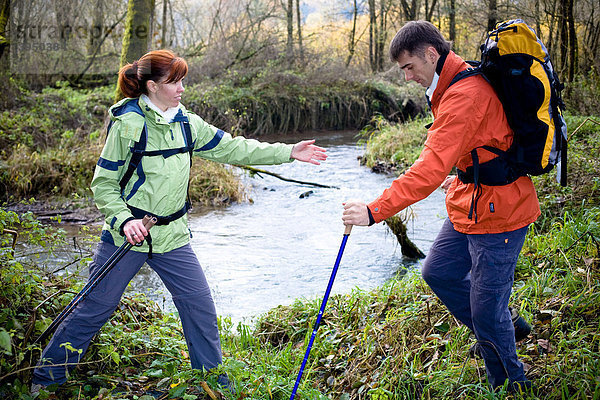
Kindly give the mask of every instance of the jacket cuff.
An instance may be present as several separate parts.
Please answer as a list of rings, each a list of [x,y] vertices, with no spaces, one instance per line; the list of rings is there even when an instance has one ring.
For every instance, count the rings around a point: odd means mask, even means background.
[[[296,160],[291,156],[292,150],[294,145],[290,144],[286,144],[284,149],[283,150],[284,158],[286,154],[287,156],[287,158],[285,162],[293,162]]]
[[[111,217],[106,216],[106,222],[112,230],[118,231],[123,236],[123,228],[124,224],[130,220],[135,219],[129,210],[125,210]]]
[[[372,213],[368,206],[367,205],[367,209],[369,218],[369,225],[367,226],[371,226],[376,223],[375,222],[375,221]]]
[[[376,200],[367,205],[369,212],[369,213],[370,218],[373,218],[374,223],[378,223],[382,221],[388,217],[388,216],[383,215],[382,208],[378,200]]]
[[[129,221],[135,219],[134,217],[128,217],[130,218],[126,218],[122,223],[119,228],[119,232],[121,236],[124,236],[124,232],[123,229],[125,224]]]

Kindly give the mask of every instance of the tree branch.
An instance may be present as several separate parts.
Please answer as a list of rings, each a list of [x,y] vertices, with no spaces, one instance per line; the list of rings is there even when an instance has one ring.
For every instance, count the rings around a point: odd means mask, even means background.
[[[239,165],[234,164],[233,166],[241,168],[250,171],[259,175],[261,174],[265,174],[273,176],[281,180],[300,184],[324,188],[328,188],[339,189],[339,187],[326,185],[310,182],[297,180],[289,178],[286,178],[278,174],[265,170],[249,166]]]

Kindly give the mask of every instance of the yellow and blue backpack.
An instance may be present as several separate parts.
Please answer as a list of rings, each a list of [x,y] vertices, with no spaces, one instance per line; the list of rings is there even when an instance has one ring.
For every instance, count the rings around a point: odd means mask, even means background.
[[[493,152],[499,156],[489,162],[478,164],[476,151],[472,152],[473,166],[464,171],[459,171],[459,178],[466,183],[493,185],[504,185],[512,182],[522,175],[540,175],[548,172],[556,165],[558,170],[557,179],[562,185],[566,186],[567,140],[567,127],[562,114],[564,107],[560,92],[564,88],[553,68],[547,49],[536,35],[535,31],[519,18],[497,24],[495,29],[488,33],[486,41],[481,47],[481,61],[472,63],[474,67],[456,75],[450,85],[470,76],[480,74],[488,80],[495,90],[503,106],[508,122],[514,133],[513,145],[505,152],[491,146],[483,146],[487,150]]]

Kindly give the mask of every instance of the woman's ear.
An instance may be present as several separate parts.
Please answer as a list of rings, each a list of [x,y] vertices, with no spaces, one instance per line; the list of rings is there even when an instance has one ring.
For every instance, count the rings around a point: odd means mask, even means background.
[[[146,85],[148,92],[153,93],[155,93],[156,92],[158,88],[158,84],[154,81],[152,80],[148,80],[146,83]]]

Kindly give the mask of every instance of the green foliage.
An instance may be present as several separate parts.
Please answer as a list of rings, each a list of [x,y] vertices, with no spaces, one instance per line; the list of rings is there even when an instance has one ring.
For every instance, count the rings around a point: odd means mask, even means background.
[[[536,222],[536,227],[542,231],[548,229],[553,220],[565,212],[573,212],[582,207],[586,208],[600,205],[600,162],[596,155],[600,145],[600,118],[576,116],[567,114],[565,118],[567,123],[569,134],[567,172],[567,187],[561,187],[556,179],[556,170],[544,175],[533,178],[541,205],[542,215]]]
[[[3,150],[0,154],[0,198],[13,201],[26,197],[54,195],[67,196],[74,194],[87,197],[95,165],[104,141],[106,111],[112,102],[113,86],[107,86],[91,89],[74,89],[64,82],[59,82],[52,88],[46,88],[40,93],[21,91],[15,106],[0,112],[0,145]],[[314,85],[305,85],[307,78],[300,73],[285,71],[276,75],[261,73],[253,77],[239,76],[234,73],[224,82],[199,84],[187,88],[185,104],[208,121],[235,134],[264,134],[313,129],[336,129],[362,127],[375,112],[394,118],[402,118],[420,112],[421,106],[413,101],[411,91],[379,80],[369,80],[365,82],[338,80],[321,82]],[[194,169],[191,197],[201,204],[216,204],[243,199],[244,194],[235,175],[221,165],[199,161]]]
[[[190,87],[186,93],[186,103],[189,107],[212,123],[239,134],[263,135],[307,130],[360,128],[364,126],[374,114],[379,113],[393,120],[400,120],[412,117],[422,112],[422,105],[414,101],[412,94],[407,90],[379,80],[354,81],[337,79],[309,84],[305,81],[310,78],[298,73],[286,71],[244,78],[236,76],[218,83],[205,82]]]
[[[426,138],[427,132],[425,125],[430,122],[430,117],[422,118],[417,118],[402,124],[392,124],[380,116],[373,118],[370,124],[361,131],[362,140],[366,141],[366,150],[363,156],[362,162],[366,165],[371,168],[395,171],[398,175],[410,167],[418,157],[421,151]]]
[[[106,112],[111,103],[112,87],[107,86],[91,90],[75,89],[60,81],[55,88],[46,88],[40,93],[27,93],[17,107],[0,112],[0,143],[3,150],[0,154],[0,198],[15,201],[31,196],[90,196],[89,187],[96,163],[104,143]],[[230,201],[239,201],[245,196],[235,175],[221,165],[200,160],[195,165],[191,197],[198,204],[219,204]]]
[[[59,388],[50,387],[40,393],[39,399],[49,398],[48,390],[57,390],[58,398],[104,399],[137,398],[151,390],[190,400],[201,397],[197,387],[204,380],[217,391],[216,378],[220,368],[210,374],[191,370],[180,321],[175,314],[164,314],[157,305],[142,295],[124,296],[118,309],[97,336],[79,365],[73,372],[68,383]],[[25,255],[19,248],[14,256],[9,241],[4,236],[0,248],[0,395],[4,398],[30,398],[29,389],[33,367],[40,358],[41,347],[32,344],[85,283],[85,278],[79,276],[79,269],[85,267],[90,258],[84,257],[69,262],[70,268],[59,274],[48,273],[41,261],[34,256],[33,249],[39,249],[39,254],[47,255],[67,246],[64,233],[43,225],[30,214],[17,215],[0,207],[0,228],[19,231],[19,243],[28,243]],[[67,343],[62,345],[65,350],[82,354],[82,350]]]
[[[28,196],[50,194],[68,195],[72,193],[87,194],[93,171],[101,146],[99,139],[103,127],[105,112],[110,103],[110,91],[106,88],[99,88],[92,90],[79,90],[72,88],[63,82],[58,82],[55,88],[46,88],[40,93],[30,93],[22,99],[16,107],[2,111],[0,115],[0,142],[4,150],[0,154],[0,196],[7,198],[11,196],[13,201]]]
[[[600,72],[594,67],[585,74],[580,74],[575,77],[574,81],[567,85],[564,98],[568,111],[582,115],[587,115],[600,116]]]
[[[234,170],[216,162],[202,159],[195,159],[192,168],[190,176],[190,188],[189,195],[194,205],[217,206],[234,202],[240,202],[246,199],[246,194],[245,189]]]
[[[45,255],[51,255],[61,246],[65,246],[64,232],[55,230],[43,225],[30,213],[24,214],[20,216],[13,212],[0,208],[0,232],[9,229],[18,232],[19,241],[28,243],[29,248],[39,248],[42,253],[32,253],[27,257],[20,256],[19,252],[13,254],[12,241],[7,235],[2,235],[0,247],[0,341],[3,353],[0,357],[0,377],[29,363],[28,354],[34,334],[38,334],[51,322],[47,315],[52,315],[53,307],[60,307],[63,303],[60,299],[54,298],[44,302],[43,295],[47,277],[47,273],[35,264],[44,265],[34,256]],[[67,286],[57,278],[57,285],[63,288]],[[25,375],[19,373],[18,377],[22,379]]]

